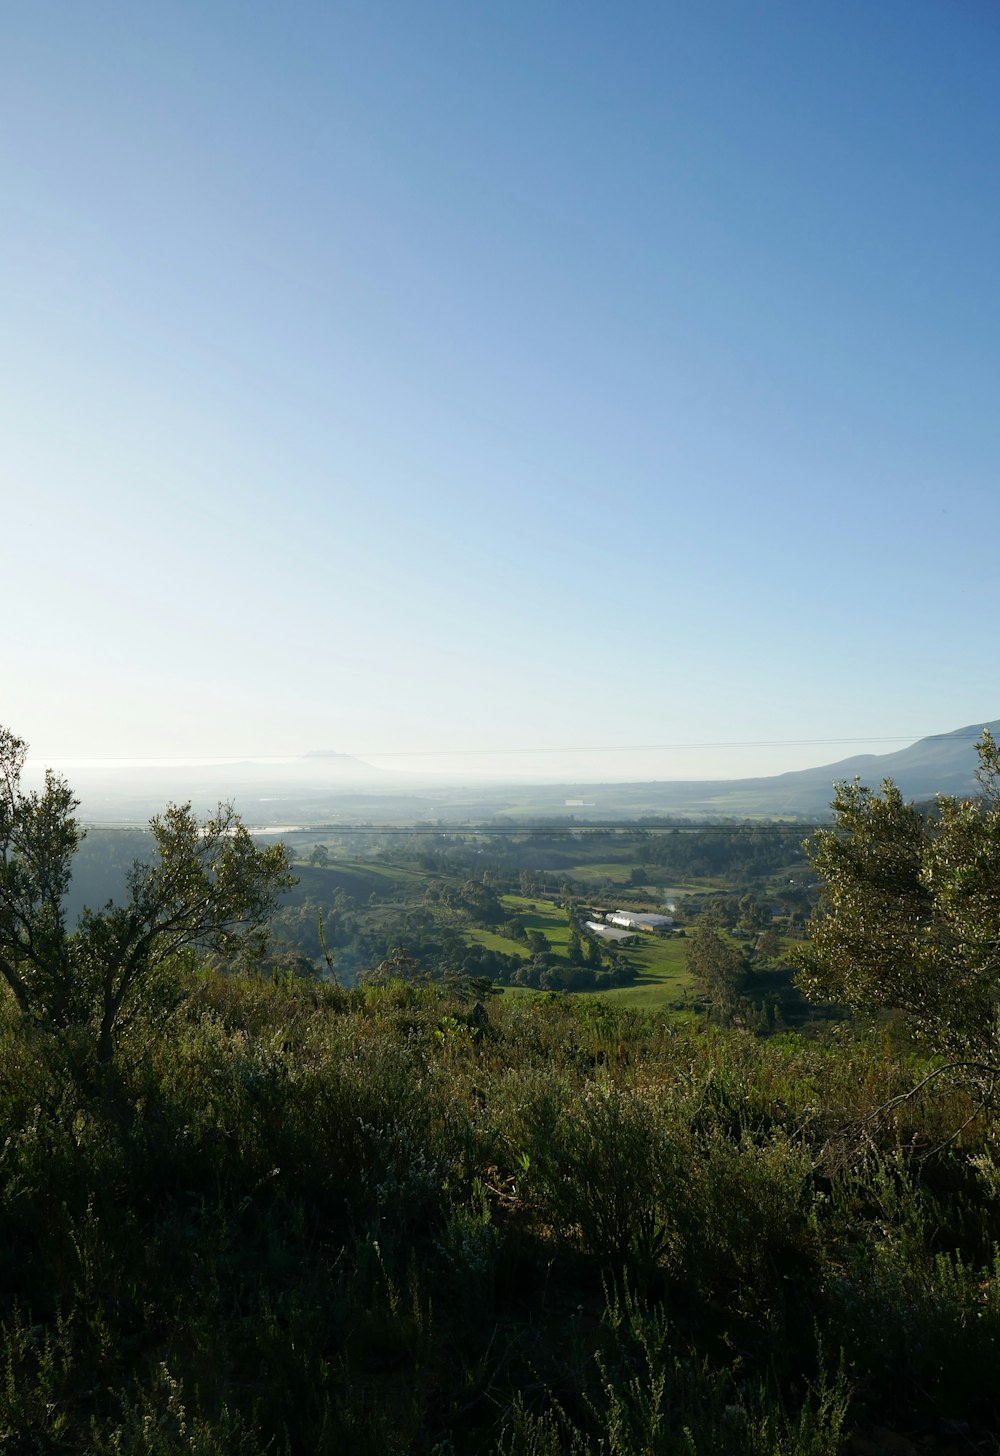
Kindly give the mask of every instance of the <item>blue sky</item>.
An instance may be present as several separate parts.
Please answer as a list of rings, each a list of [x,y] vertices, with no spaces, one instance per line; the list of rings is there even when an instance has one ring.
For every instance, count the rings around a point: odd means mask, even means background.
[[[0,19],[0,413],[6,607],[0,717],[49,759],[290,754],[331,746],[394,765],[619,777],[721,776],[777,771],[1000,716],[995,690],[1000,210],[1000,13],[992,3],[735,3],[354,3],[34,3]],[[713,744],[629,755],[628,745]]]

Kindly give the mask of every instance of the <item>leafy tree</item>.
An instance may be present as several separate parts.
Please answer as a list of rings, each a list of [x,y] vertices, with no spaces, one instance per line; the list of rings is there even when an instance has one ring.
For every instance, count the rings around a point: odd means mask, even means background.
[[[745,981],[745,965],[742,953],[715,929],[700,922],[692,931],[687,943],[687,963],[699,995],[710,1002],[713,1011],[719,1019],[727,1020],[732,1016]]]
[[[597,937],[591,934],[586,937],[584,948],[584,958],[586,964],[596,970],[601,968],[603,961],[602,947]]]
[[[777,930],[769,927],[761,932],[757,938],[755,949],[757,958],[764,963],[776,960],[780,954],[781,948],[781,940]]]
[[[279,891],[291,884],[283,845],[258,848],[232,807],[221,805],[216,815],[200,823],[188,805],[170,806],[150,823],[155,855],[151,863],[134,862],[127,878],[128,902],[85,910],[76,929],[68,930],[64,901],[82,831],[73,813],[79,805],[67,783],[49,769],[42,791],[24,792],[20,782],[28,746],[10,731],[0,727],[0,970],[23,1016],[51,1029],[83,1024],[94,1031],[99,1059],[108,1060],[113,1054],[117,1031],[140,995],[177,954],[193,946],[230,954],[249,938],[262,935]]]
[[[857,782],[838,784],[833,805],[835,826],[814,835],[809,858],[823,883],[820,905],[810,921],[811,939],[799,954],[800,984],[809,995],[869,1010],[901,1009],[917,1038],[986,1089],[1000,1072],[997,1013],[1000,999],[1000,752],[986,729],[978,746],[981,798],[938,797],[930,814],[904,801],[898,787],[887,778],[876,793]]]
[[[731,930],[735,928],[740,916],[740,908],[738,900],[732,896],[714,895],[706,901],[700,915],[700,919],[703,925],[719,930]]]
[[[769,922],[769,914],[765,906],[751,893],[746,893],[739,899],[739,918],[737,922],[737,928],[749,934],[754,934],[764,930]]]

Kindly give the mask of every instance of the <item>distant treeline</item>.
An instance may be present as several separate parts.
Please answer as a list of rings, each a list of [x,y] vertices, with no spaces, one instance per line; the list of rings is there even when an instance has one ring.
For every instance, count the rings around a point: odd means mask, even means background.
[[[636,854],[642,864],[665,869],[669,877],[680,879],[702,877],[733,876],[751,879],[771,875],[783,868],[805,864],[802,845],[805,834],[802,826],[743,825],[730,827],[674,828],[656,832],[642,831],[636,838]]]

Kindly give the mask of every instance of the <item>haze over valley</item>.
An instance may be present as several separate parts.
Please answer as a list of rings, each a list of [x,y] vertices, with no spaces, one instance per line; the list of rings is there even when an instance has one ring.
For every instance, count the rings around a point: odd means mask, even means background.
[[[519,783],[515,775],[471,777],[380,768],[332,750],[315,751],[296,759],[161,765],[77,764],[67,768],[86,821],[142,824],[167,801],[191,801],[198,811],[209,812],[221,800],[231,800],[249,824],[272,829],[360,821],[385,824],[440,820],[451,823],[497,818],[553,817],[594,821],[672,815],[695,819],[815,819],[827,816],[835,783],[859,777],[873,788],[890,776],[908,798],[926,801],[938,794],[970,794],[976,790],[976,743],[985,727],[1000,736],[1000,722],[967,726],[883,753],[855,755],[813,767],[746,779],[605,781],[595,780],[549,782],[540,777]],[[40,764],[29,773],[29,782],[41,782]]]

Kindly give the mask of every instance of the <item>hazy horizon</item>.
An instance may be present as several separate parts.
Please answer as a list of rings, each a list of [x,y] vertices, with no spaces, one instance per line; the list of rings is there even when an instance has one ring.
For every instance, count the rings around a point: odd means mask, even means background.
[[[307,750],[302,754],[205,756],[161,758],[44,758],[32,752],[27,760],[28,777],[36,781],[47,766],[71,778],[75,772],[95,777],[125,775],[137,781],[144,772],[171,771],[182,779],[185,773],[221,769],[287,772],[296,771],[296,782],[321,782],[324,766],[335,775],[340,766],[327,755],[348,761],[352,772],[370,773],[370,782],[393,790],[398,783],[458,784],[462,782],[571,784],[658,781],[678,783],[774,776],[799,769],[818,767],[860,754],[884,754],[912,744],[917,737],[897,737],[873,740],[825,739],[816,741],[749,744],[678,744],[655,749],[627,748],[539,753],[530,749],[508,750],[496,755],[483,751],[377,755],[364,757],[335,750]],[[740,772],[718,772],[719,762],[744,764]],[[704,771],[691,771],[693,765],[701,765]],[[675,765],[674,771],[665,771],[665,765]]]
[[[605,781],[766,776],[977,722],[1000,591],[993,540],[1000,383],[998,10],[920,0],[750,7],[733,0],[596,7],[303,1],[292,9],[111,1],[96,10],[37,0],[0,20],[0,105],[5,224],[0,241],[0,397],[8,630],[0,657],[0,717],[43,762],[278,758],[332,745],[395,774]]]

